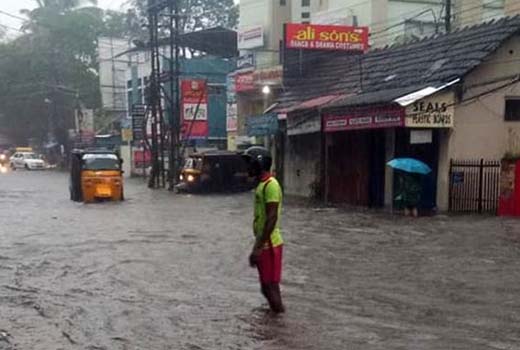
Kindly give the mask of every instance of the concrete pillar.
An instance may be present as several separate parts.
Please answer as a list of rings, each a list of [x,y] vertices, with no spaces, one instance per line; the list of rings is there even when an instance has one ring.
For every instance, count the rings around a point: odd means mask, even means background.
[[[131,176],[132,168],[132,161],[133,161],[132,157],[132,153],[131,146],[127,145],[122,145],[120,148],[120,152],[121,158],[123,161],[123,171],[125,172],[124,176],[126,177],[130,177]]]
[[[450,163],[451,156],[449,150],[449,143],[452,130],[440,130],[439,135],[439,157],[438,164],[437,187],[437,206],[439,211],[448,211],[449,207],[449,187],[450,181],[449,177]]]
[[[392,209],[394,196],[393,193],[394,171],[390,167],[386,166],[385,169],[385,190],[384,203],[386,208]],[[391,160],[395,157],[395,148],[396,132],[394,128],[386,130],[385,135],[386,146],[385,163]]]
[[[506,16],[512,16],[519,15],[520,13],[520,4],[518,0],[505,0],[504,7],[504,12]]]
[[[483,0],[452,0],[454,4],[453,23],[452,28],[455,28],[469,26],[480,23],[483,17]],[[516,1],[518,0],[511,0]]]

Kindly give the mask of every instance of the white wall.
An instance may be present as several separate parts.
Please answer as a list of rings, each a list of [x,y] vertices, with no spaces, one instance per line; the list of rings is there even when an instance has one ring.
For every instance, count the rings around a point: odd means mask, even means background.
[[[439,166],[438,203],[441,210],[447,209],[449,188],[448,176],[450,159],[474,159],[499,160],[503,158],[506,153],[520,154],[520,122],[506,122],[504,118],[506,97],[520,97],[520,84],[518,83],[490,93],[488,92],[505,84],[508,80],[500,81],[490,84],[484,84],[489,82],[499,80],[518,73],[518,63],[520,59],[520,37],[514,37],[502,47],[485,62],[478,67],[464,79],[464,87],[463,102],[457,105],[455,109],[455,126],[453,130],[443,135],[445,143],[441,142]]]
[[[283,24],[291,21],[291,0],[285,0],[286,5],[280,6],[281,0],[240,0],[240,8],[239,29],[248,27],[261,25],[264,30],[265,43],[264,47],[252,50],[256,52],[257,67],[262,68],[271,67],[279,63],[279,43],[283,38]]]
[[[300,23],[304,21],[310,21],[310,18],[306,19],[302,19],[302,12],[308,12],[312,15],[320,10],[320,0],[310,0],[310,6],[302,7],[302,0],[293,0],[291,8],[291,21],[294,23]]]

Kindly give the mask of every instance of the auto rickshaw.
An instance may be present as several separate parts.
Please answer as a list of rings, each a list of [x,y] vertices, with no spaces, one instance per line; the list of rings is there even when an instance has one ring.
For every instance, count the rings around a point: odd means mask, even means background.
[[[247,165],[245,161],[239,153],[226,151],[208,151],[201,153],[197,153],[190,156],[186,160],[180,176],[180,182],[176,187],[178,192],[228,192],[248,190],[254,187],[254,180],[249,178]]]
[[[74,150],[71,155],[70,184],[70,197],[72,201],[90,203],[101,201],[119,201],[124,200],[124,191],[123,180],[122,161],[117,152],[102,150],[94,150],[90,151]]]

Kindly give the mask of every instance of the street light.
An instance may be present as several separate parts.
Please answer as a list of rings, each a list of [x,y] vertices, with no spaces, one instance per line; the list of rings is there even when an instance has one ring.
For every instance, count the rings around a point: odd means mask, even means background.
[[[262,89],[262,93],[265,95],[269,95],[271,93],[271,89],[269,85],[265,85]]]

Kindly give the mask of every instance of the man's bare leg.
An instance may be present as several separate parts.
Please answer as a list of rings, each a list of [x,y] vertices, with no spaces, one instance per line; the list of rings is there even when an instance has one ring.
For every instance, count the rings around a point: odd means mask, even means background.
[[[278,283],[274,283],[269,285],[268,290],[269,290],[269,294],[271,310],[276,313],[281,313],[285,312],[285,309],[283,304],[281,295],[280,286]]]

